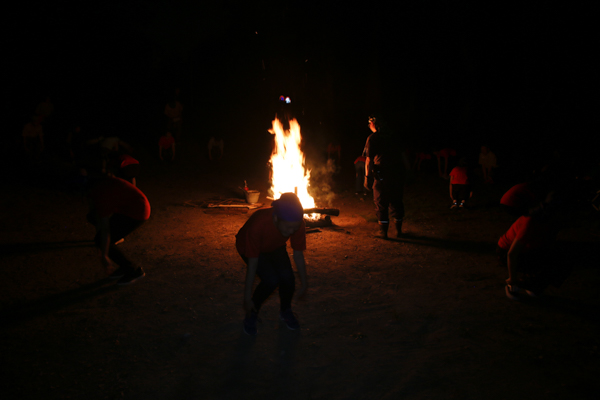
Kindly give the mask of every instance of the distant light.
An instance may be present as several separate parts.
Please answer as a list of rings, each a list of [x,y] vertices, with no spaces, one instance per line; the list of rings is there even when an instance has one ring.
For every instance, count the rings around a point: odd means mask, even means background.
[[[283,95],[279,97],[280,102],[281,101],[285,101],[285,97]]]
[[[286,103],[289,104],[291,103],[291,101],[290,97],[286,97],[285,100]]]

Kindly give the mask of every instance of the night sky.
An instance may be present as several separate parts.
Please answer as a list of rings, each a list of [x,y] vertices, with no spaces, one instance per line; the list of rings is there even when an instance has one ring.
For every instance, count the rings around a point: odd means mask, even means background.
[[[78,122],[95,135],[110,132],[135,140],[161,134],[164,104],[170,89],[181,87],[189,136],[201,139],[219,129],[229,140],[249,140],[254,134],[263,135],[279,106],[276,99],[281,94],[292,96],[292,110],[315,143],[339,141],[353,151],[363,145],[367,132],[366,116],[373,111],[382,113],[396,132],[405,136],[412,146],[427,149],[448,146],[475,152],[486,142],[507,160],[540,150],[546,153],[557,147],[578,154],[594,154],[597,148],[598,68],[594,59],[599,43],[591,9],[573,5],[522,4],[516,7],[509,3],[431,1],[427,2],[364,2],[362,6],[351,2],[258,1],[254,2],[214,1],[135,1],[122,4],[75,2],[28,2],[10,17],[3,36],[11,129],[5,132],[19,142],[22,126],[40,101],[49,94],[55,106],[58,125],[66,127]]]

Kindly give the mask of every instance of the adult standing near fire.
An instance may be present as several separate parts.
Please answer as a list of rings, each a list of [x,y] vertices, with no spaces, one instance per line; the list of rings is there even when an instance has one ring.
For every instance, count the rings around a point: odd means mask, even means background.
[[[263,302],[278,288],[280,300],[280,318],[291,331],[300,329],[299,323],[291,309],[291,304],[295,289],[295,279],[286,245],[289,238],[293,253],[293,258],[301,280],[301,287],[298,294],[299,299],[305,295],[307,287],[307,278],[305,262],[303,252],[306,248],[305,224],[303,218],[303,208],[297,196],[293,193],[283,193],[280,198],[272,203],[272,207],[256,211],[243,226],[236,235],[236,248],[247,265],[243,305],[246,315],[243,324],[245,333],[252,336],[257,335],[257,327],[258,313]],[[252,295],[254,280],[256,275],[260,276],[260,282]]]
[[[408,160],[398,138],[394,138],[382,122],[381,118],[372,114],[369,118],[369,127],[372,133],[367,139],[363,154],[366,156],[364,185],[367,190],[373,190],[373,197],[380,230],[380,237],[387,239],[390,220],[389,216],[393,218],[397,232],[397,237],[402,236],[402,227],[404,215],[404,208],[403,197],[406,172],[409,168]]]

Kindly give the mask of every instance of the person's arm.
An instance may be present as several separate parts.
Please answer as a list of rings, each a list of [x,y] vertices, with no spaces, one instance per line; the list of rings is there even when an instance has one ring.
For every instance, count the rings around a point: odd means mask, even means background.
[[[370,172],[371,158],[367,156],[365,162],[365,171],[364,184],[363,186],[369,191],[371,191],[371,188],[369,184],[371,177],[369,173]]]
[[[252,310],[256,311],[255,306],[252,300],[252,291],[257,268],[258,264],[258,257],[254,258],[249,258],[247,268],[245,283],[243,308],[249,314]]]
[[[451,175],[450,174],[449,187],[449,193],[452,201],[454,201],[454,199],[452,193],[452,185],[453,177],[455,176]]]
[[[508,278],[505,282],[509,285],[513,285],[516,281],[516,273],[519,263],[519,259],[525,247],[523,243],[517,239],[515,239],[512,244],[508,252],[507,262],[508,268]]]
[[[303,298],[306,294],[308,286],[307,278],[306,267],[303,251],[299,251],[293,250],[293,256],[294,262],[299,273],[301,282],[301,286],[298,292],[298,298]]]

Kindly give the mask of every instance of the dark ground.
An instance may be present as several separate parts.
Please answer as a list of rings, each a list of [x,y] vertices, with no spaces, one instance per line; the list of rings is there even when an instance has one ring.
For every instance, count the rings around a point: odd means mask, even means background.
[[[574,271],[561,288],[550,288],[542,298],[521,302],[509,301],[504,294],[506,271],[498,266],[494,252],[496,242],[513,221],[496,206],[509,182],[488,186],[476,185],[471,210],[448,210],[447,182],[426,171],[418,175],[406,189],[406,238],[386,241],[375,238],[376,226],[371,197],[359,198],[352,193],[352,168],[345,167],[335,180],[335,197],[329,205],[341,209],[334,226],[308,235],[306,256],[310,286],[307,298],[294,304],[303,329],[292,333],[278,322],[278,298],[271,298],[262,309],[258,337],[250,338],[241,331],[244,264],[234,249],[234,235],[251,214],[235,212],[211,212],[200,205],[212,198],[242,197],[238,188],[246,178],[251,188],[259,189],[267,206],[265,172],[232,151],[220,167],[207,164],[201,145],[182,145],[177,162],[161,166],[150,152],[138,154],[143,168],[137,184],[152,204],[152,218],[122,244],[124,250],[147,271],[146,278],[131,286],[119,287],[106,279],[92,244],[94,228],[85,221],[87,206],[81,195],[57,189],[54,163],[32,168],[28,179],[9,179],[1,199],[2,288],[0,292],[2,373],[1,397],[5,399],[242,399],[246,398],[285,399],[596,399],[600,363],[599,338],[599,218],[590,207],[560,238],[557,247]]]

